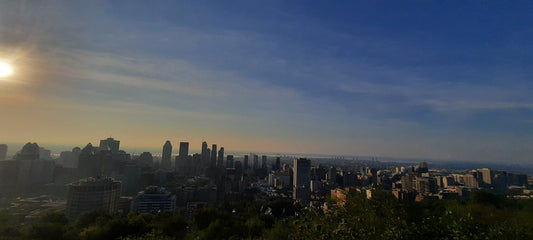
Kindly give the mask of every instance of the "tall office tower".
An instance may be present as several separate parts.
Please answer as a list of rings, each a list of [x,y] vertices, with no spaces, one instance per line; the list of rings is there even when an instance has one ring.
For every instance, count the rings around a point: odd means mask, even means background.
[[[475,174],[466,174],[463,176],[464,186],[468,187],[477,188],[478,188],[478,183],[474,175]]]
[[[120,141],[114,139],[110,137],[104,140],[100,140],[100,147],[99,145],[100,150],[111,150],[111,152],[118,152],[119,150]]]
[[[267,167],[267,157],[266,155],[262,155],[261,168],[266,169]]]
[[[17,166],[18,166],[17,173],[17,183],[20,185],[41,185],[53,182],[53,180],[55,165],[54,161],[50,160],[40,160],[40,150],[39,146],[35,143],[27,143],[21,150],[18,154],[16,158]]]
[[[74,147],[71,152],[72,152],[71,159],[71,165],[73,168],[77,168],[79,163],[79,157],[81,150],[81,148],[79,147]]]
[[[123,151],[113,152],[109,150],[104,150],[106,151],[101,151],[96,154],[100,160],[101,166],[101,174],[105,176],[111,176],[115,174],[123,171],[124,167],[127,163],[131,161],[131,155]]]
[[[484,169],[481,169],[482,176],[482,180],[484,184],[491,185],[492,183],[492,175],[491,170],[487,168],[482,168]]]
[[[70,151],[64,151],[60,153],[60,156],[58,162],[61,165],[66,168],[76,168],[74,165],[73,161],[72,163],[73,153]]]
[[[197,153],[195,153],[194,155],[193,153],[191,164],[190,162],[189,168],[191,171],[190,175],[199,175],[201,172],[201,166],[202,155]]]
[[[207,160],[203,166],[205,168],[203,169],[208,168],[211,166],[211,162],[210,157],[211,159],[211,150],[212,149],[208,148],[207,149],[208,154],[206,158]]]
[[[68,193],[66,214],[69,219],[74,220],[81,214],[84,212],[96,210],[101,210],[113,214],[117,211],[121,188],[121,181],[116,181],[112,178],[90,178],[82,179],[76,182],[69,184],[69,189]]]
[[[330,167],[326,175],[326,179],[329,184],[333,184],[337,182],[337,169],[334,167]]]
[[[310,196],[310,178],[311,164],[310,160],[304,158],[294,159],[293,176],[293,199],[305,203],[309,202]]]
[[[167,140],[164,145],[163,147],[163,151],[162,156],[160,168],[163,169],[167,170],[171,169],[171,160],[172,150],[172,146],[171,142]]]
[[[259,168],[259,164],[258,155],[253,154],[253,169],[257,169]]]
[[[153,157],[151,153],[149,152],[143,152],[138,158],[138,165],[143,168],[152,168],[153,166]]]
[[[241,162],[242,161],[235,161],[234,165],[236,176],[237,179],[240,180],[243,174],[243,168]]]
[[[188,142],[180,142],[179,154],[177,160],[176,164],[175,162],[176,171],[180,172],[184,174],[186,174],[184,172],[186,168],[188,156],[189,144]]]
[[[244,158],[243,170],[245,171],[249,169],[249,156],[247,155],[245,155]]]
[[[427,173],[428,171],[428,166],[427,162],[420,162],[417,170],[418,173]]]
[[[217,167],[220,168],[224,168],[224,147],[221,147],[219,151],[218,152],[218,156]]]
[[[412,173],[410,173],[406,175],[401,177],[402,190],[408,192],[416,191],[416,175]]]
[[[0,144],[0,161],[5,160],[6,160],[7,156],[7,154],[8,146],[5,144]]]
[[[201,164],[200,164],[202,168],[209,166],[210,153],[207,142],[203,141],[205,142],[202,142],[201,160]]]
[[[213,144],[211,149],[211,153],[210,166],[212,167],[216,167],[217,155],[217,145],[215,144]]]
[[[415,184],[415,190],[419,193],[425,194],[430,193],[436,193],[437,187],[436,182],[434,178],[420,177],[416,177]]]
[[[78,170],[81,176],[84,177],[95,176],[101,173],[101,167],[98,159],[96,155],[96,152],[97,148],[93,147],[91,143],[88,143],[86,147],[83,148],[80,152],[78,164]]]
[[[234,166],[234,156],[232,155],[227,155],[226,168],[233,168]]]
[[[40,149],[37,143],[31,143],[27,142],[23,147],[21,151],[17,154],[16,159],[17,160],[38,160],[39,158]]]
[[[277,157],[276,159],[274,170],[279,171],[281,168],[281,164],[280,157]]]
[[[176,207],[176,197],[162,187],[150,186],[140,193],[132,200],[131,205],[131,212],[136,213],[149,213],[156,214],[162,212],[174,212]]]

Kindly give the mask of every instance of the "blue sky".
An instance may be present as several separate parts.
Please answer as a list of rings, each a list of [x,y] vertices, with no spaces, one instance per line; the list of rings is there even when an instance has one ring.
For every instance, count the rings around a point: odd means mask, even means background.
[[[7,113],[0,120],[0,128],[7,142],[37,141],[42,144],[64,144],[83,145],[111,135],[122,140],[122,145],[154,147],[162,146],[166,139],[200,144],[203,139],[239,151],[266,151],[429,158],[518,163],[529,163],[533,156],[533,97],[530,93],[533,86],[533,31],[531,27],[532,4],[527,2],[473,1],[450,2],[438,1],[352,1],[348,2],[288,1],[159,1],[155,2],[37,1],[20,2],[4,1],[0,10],[0,58],[12,63],[16,73],[0,83],[0,106]]]

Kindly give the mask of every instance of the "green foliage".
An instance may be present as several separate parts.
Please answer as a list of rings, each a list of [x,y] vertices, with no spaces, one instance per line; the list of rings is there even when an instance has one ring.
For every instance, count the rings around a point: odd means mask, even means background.
[[[178,214],[165,213],[161,213],[156,216],[153,222],[157,227],[162,235],[172,237],[172,239],[184,239],[187,232],[187,228],[188,226],[187,222],[183,218],[183,217]]]
[[[92,240],[93,239],[115,239],[124,236],[140,236],[149,232],[154,228],[151,222],[153,220],[154,216],[150,214],[130,214],[126,217],[122,218],[117,218],[102,220],[96,224],[81,231],[80,235],[82,236],[82,239]]]
[[[271,201],[240,201],[226,202],[215,207],[209,207],[198,210],[194,216],[194,220],[191,225],[193,231],[186,237],[189,239],[252,239],[260,237],[266,230],[272,228],[276,222],[276,218],[280,218],[287,213],[294,215],[295,212],[299,211],[299,206],[295,205],[290,201],[279,199],[274,199]]]
[[[480,190],[472,193],[471,200],[474,204],[475,203],[494,206],[497,208],[501,208],[506,205],[508,205],[507,199],[506,199],[505,195],[490,192],[488,191]]]
[[[66,225],[68,222],[68,220],[64,213],[57,212],[47,212],[42,215],[40,221],[46,223],[52,223],[62,225]]]
[[[20,219],[12,214],[4,210],[0,210],[0,240],[9,239],[16,239],[22,236],[19,225],[20,225]]]
[[[99,222],[106,222],[112,219],[112,216],[105,212],[101,211],[89,211],[91,212],[86,212],[80,215],[76,221],[74,226],[78,229],[83,229],[95,224]]]
[[[121,240],[170,240],[175,239],[166,235],[162,232],[154,230],[152,230],[152,231],[140,236],[131,236],[118,238]]]
[[[277,222],[274,226],[263,234],[262,239],[407,239],[411,240],[422,239],[447,239],[451,240],[472,239],[533,239],[533,215],[528,210],[533,201],[512,201],[490,193],[482,193],[468,202],[445,200],[431,200],[410,203],[398,201],[387,192],[375,190],[372,199],[367,199],[364,194],[354,191],[349,192],[344,206],[338,206],[336,210],[325,215],[318,212],[310,212],[304,216]]]
[[[62,239],[83,240],[116,239],[128,240],[163,239],[259,239],[268,240],[291,239],[330,239],[334,240],[357,239],[429,240],[436,239],[458,240],[467,239],[533,239],[533,200],[511,200],[491,192],[475,192],[470,201],[440,200],[427,200],[420,202],[405,202],[399,201],[386,191],[378,189],[372,193],[373,199],[367,199],[365,194],[349,190],[345,205],[335,207],[327,213],[316,210],[302,210],[302,206],[296,205],[287,199],[274,199],[263,201],[251,201],[245,200],[226,202],[219,205],[196,210],[188,222],[180,213],[140,214],[131,214],[121,217],[114,217],[104,212],[89,212],[82,215],[73,223],[69,224],[64,214],[53,212],[42,214],[40,220],[21,227],[20,218],[0,211],[0,239]]]
[[[56,239],[58,240],[65,239],[65,234],[67,231],[67,226],[68,220],[63,213],[53,212],[47,212],[42,214],[37,222],[32,224],[25,229],[26,238],[30,239],[34,239],[51,240]]]

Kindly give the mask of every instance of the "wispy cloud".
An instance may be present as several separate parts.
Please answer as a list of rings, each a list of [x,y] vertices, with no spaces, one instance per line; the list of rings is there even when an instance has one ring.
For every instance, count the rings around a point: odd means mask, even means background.
[[[529,157],[531,153],[523,147],[530,135],[528,131],[519,131],[533,116],[533,101],[527,56],[530,50],[522,43],[521,48],[486,38],[487,46],[464,36],[464,45],[456,38],[421,22],[403,25],[377,13],[375,21],[364,21],[364,14],[330,15],[322,11],[317,15],[312,6],[300,6],[297,11],[283,3],[274,3],[266,8],[250,7],[253,12],[209,6],[179,3],[180,8],[133,2],[124,8],[117,8],[113,3],[48,1],[36,3],[22,1],[3,4],[0,14],[0,55],[19,56],[20,75],[10,84],[0,84],[0,107],[10,114],[0,120],[0,125],[44,125],[38,119],[48,123],[49,129],[40,132],[49,137],[66,126],[72,129],[84,129],[76,135],[116,132],[135,138],[134,129],[144,136],[199,135],[216,138],[225,136],[237,145],[258,149],[263,145],[309,152],[349,153],[436,157],[478,158],[493,155],[503,159],[505,148],[511,149],[510,157]],[[1,130],[12,136],[18,136],[16,130],[23,131],[22,126]],[[528,37],[527,32],[516,30],[515,43]],[[477,142],[470,150],[464,146],[466,142]],[[413,31],[413,24],[429,33]],[[517,56],[518,50],[527,51]],[[153,123],[150,130],[144,126]],[[496,148],[498,143],[506,147]]]

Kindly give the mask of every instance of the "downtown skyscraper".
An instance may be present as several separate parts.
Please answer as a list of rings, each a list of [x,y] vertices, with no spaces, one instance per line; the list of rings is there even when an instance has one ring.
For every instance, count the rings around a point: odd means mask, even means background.
[[[309,159],[303,158],[294,159],[293,172],[294,176],[293,177],[293,199],[300,202],[307,203],[310,198],[310,183],[311,179],[310,175],[311,169],[311,163]]]
[[[176,159],[175,167],[178,172],[181,171],[183,172],[185,169],[186,164],[188,157],[189,143],[187,142],[180,142],[179,154],[177,158]]]
[[[162,169],[166,169],[167,170],[171,169],[171,163],[172,147],[171,142],[167,140],[164,145],[163,148],[162,158],[161,161],[161,165],[160,165]]]
[[[218,154],[217,167],[220,168],[224,168],[224,147],[221,147],[219,151],[218,150]]]
[[[210,167],[216,168],[214,167],[216,167],[217,159],[217,145],[215,144],[213,144],[211,150]]]
[[[201,164],[202,168],[205,168],[209,166],[210,156],[210,150],[209,150],[207,142],[203,141],[205,142],[202,142],[201,155]]]

